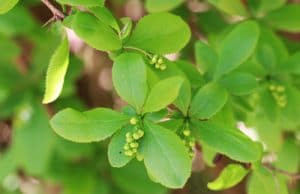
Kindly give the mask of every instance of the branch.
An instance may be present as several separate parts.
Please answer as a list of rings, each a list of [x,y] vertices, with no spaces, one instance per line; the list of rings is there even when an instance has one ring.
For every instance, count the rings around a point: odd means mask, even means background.
[[[300,180],[300,174],[291,173],[281,169],[279,169],[272,165],[267,163],[265,163],[264,166],[269,169],[273,171],[277,172],[290,177],[294,180]]]
[[[40,0],[44,3],[42,4],[45,4],[52,13],[53,14],[53,18],[50,19],[50,20],[57,19],[55,20],[60,20],[64,19],[65,15],[58,9],[48,0]]]

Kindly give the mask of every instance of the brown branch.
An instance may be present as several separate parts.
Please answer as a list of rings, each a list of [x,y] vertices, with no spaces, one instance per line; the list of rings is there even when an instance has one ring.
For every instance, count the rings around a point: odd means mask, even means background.
[[[264,166],[269,169],[273,171],[277,172],[290,177],[294,180],[300,180],[300,174],[291,173],[287,171],[280,169],[279,169],[272,165],[268,163],[265,163]]]
[[[54,19],[59,20],[65,19],[64,18],[65,16],[62,11],[61,11],[57,8],[48,0],[41,0],[43,3],[44,4],[48,7],[48,9],[52,12]]]

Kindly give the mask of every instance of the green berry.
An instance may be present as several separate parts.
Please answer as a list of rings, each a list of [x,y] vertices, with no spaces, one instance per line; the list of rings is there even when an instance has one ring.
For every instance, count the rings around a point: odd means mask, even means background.
[[[277,101],[280,97],[280,94],[276,93],[278,92],[274,92],[273,91],[272,95]]]
[[[133,156],[134,153],[130,150],[126,151],[125,150],[125,155],[128,156]]]
[[[133,138],[136,140],[140,139],[140,136],[138,132],[136,132],[133,134]]]
[[[276,90],[276,86],[273,84],[272,83],[269,87],[269,90],[274,91]]]
[[[281,95],[283,96],[279,96],[278,99],[279,101],[283,101],[286,102],[287,100],[285,95]]]
[[[126,142],[131,143],[133,140],[133,138],[131,137],[127,137],[126,140]]]
[[[192,159],[193,158],[195,154],[194,152],[190,152],[189,155]]]
[[[156,69],[159,69],[160,68],[160,64],[156,63],[155,66]]]
[[[162,71],[166,69],[168,67],[164,64],[161,64],[160,66],[160,70],[162,70]]]
[[[288,101],[278,101],[277,104],[279,107],[284,108],[286,106],[287,102]]]
[[[163,62],[163,58],[159,58],[157,62],[158,64],[162,64]]]
[[[137,124],[138,120],[136,117],[132,117],[130,120],[130,124],[135,125]]]
[[[136,142],[132,142],[131,144],[130,142],[130,147],[132,148],[136,148],[140,145]]]
[[[128,138],[132,137],[130,132],[127,132],[126,134],[126,138]]]
[[[190,147],[194,147],[195,145],[195,141],[190,141],[189,144]]]
[[[284,92],[285,91],[285,87],[283,86],[277,86],[276,89],[277,92]]]
[[[138,130],[137,133],[139,135],[139,139],[140,138],[144,136],[144,131],[142,130]]]
[[[190,136],[191,132],[190,130],[186,129],[183,131],[183,135],[187,137]]]
[[[132,151],[133,153],[137,153],[137,148],[133,148]]]
[[[151,60],[150,63],[151,65],[152,63],[152,65],[157,63],[157,57],[159,56],[155,55],[154,55]]]
[[[128,144],[125,144],[124,146],[124,150],[129,150],[130,148]]]
[[[136,153],[136,158],[138,161],[142,161],[144,159],[142,155],[138,153]]]

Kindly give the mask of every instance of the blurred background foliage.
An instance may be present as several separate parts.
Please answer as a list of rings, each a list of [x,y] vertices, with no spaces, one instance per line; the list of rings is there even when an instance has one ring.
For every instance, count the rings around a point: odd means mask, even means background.
[[[71,59],[62,94],[56,102],[46,106],[41,104],[45,83],[45,74],[50,58],[58,44],[60,39],[54,28],[50,28],[50,24],[44,25],[52,16],[48,8],[38,0],[23,0],[13,9],[0,17],[0,194],[16,194],[20,193],[35,194],[155,194],[173,193],[175,194],[246,193],[247,179],[232,189],[218,192],[212,192],[207,189],[206,183],[216,177],[222,169],[230,160],[225,157],[216,157],[209,167],[204,162],[203,158],[212,160],[215,155],[204,152],[198,152],[193,163],[193,174],[184,189],[172,191],[150,181],[142,164],[135,162],[121,169],[114,169],[107,163],[107,142],[87,144],[78,144],[67,141],[56,135],[50,127],[48,121],[52,114],[66,107],[71,107],[81,110],[86,110],[92,107],[104,106],[119,109],[124,104],[113,90],[111,79],[111,62],[107,54],[91,49],[69,32],[69,37],[71,41]],[[261,26],[261,34],[257,52],[253,57],[239,68],[252,73],[258,77],[264,76],[266,72],[263,67],[271,71],[288,71],[289,75],[281,75],[296,87],[290,90],[295,102],[292,106],[300,106],[300,88],[299,69],[286,70],[275,67],[283,62],[290,53],[295,53],[300,47],[299,25],[300,21],[300,9],[287,11],[289,15],[271,14],[264,18],[267,13],[280,8],[286,2],[282,0],[261,0],[235,1],[209,0],[205,1],[197,0],[178,1],[170,7],[161,0],[143,2],[139,0],[107,0],[106,5],[117,17],[129,16],[135,21],[148,12],[169,10],[185,19],[190,25],[193,35],[189,45],[182,52],[180,57],[195,63],[194,48],[194,42],[199,39],[208,41],[213,47],[218,48],[218,43],[235,22],[241,21],[245,17],[258,18]],[[274,117],[276,104],[271,104],[267,110],[251,106],[242,98],[233,96],[230,103],[235,110],[232,118],[223,118],[227,122],[246,121],[247,126],[254,124],[259,135],[268,148],[272,159],[272,153],[278,153],[278,161],[275,166],[295,174],[299,168],[299,111],[293,112],[288,117],[293,119],[284,119],[289,112],[278,113],[283,120],[278,121],[277,128],[272,121],[266,121],[267,117]],[[296,179],[288,181],[291,194],[300,194],[300,186]],[[253,175],[250,182],[256,190],[247,192],[258,194],[265,193],[256,182],[261,180]],[[263,96],[261,103],[276,103],[263,90],[256,92]],[[283,17],[295,19],[289,23]],[[273,29],[279,30],[274,34]],[[300,2],[290,1],[295,4]]]

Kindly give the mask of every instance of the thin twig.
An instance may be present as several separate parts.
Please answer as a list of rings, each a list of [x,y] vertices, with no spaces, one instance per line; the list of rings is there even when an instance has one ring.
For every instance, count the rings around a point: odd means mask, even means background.
[[[54,21],[55,21],[55,17],[53,17],[49,19],[42,27],[46,27],[47,26]]]
[[[300,174],[291,173],[281,169],[279,169],[274,166],[270,164],[267,163],[263,165],[265,166],[265,167],[271,170],[282,174],[290,177],[294,180],[300,180]]]
[[[137,51],[141,53],[150,58],[152,57],[151,54],[150,54],[143,50],[135,47],[128,46],[124,46],[123,48],[128,50],[132,50]]]
[[[48,0],[41,0],[43,3],[44,4],[47,6],[52,13],[54,18],[57,20],[57,19],[61,20],[64,19],[65,15],[58,9]]]

